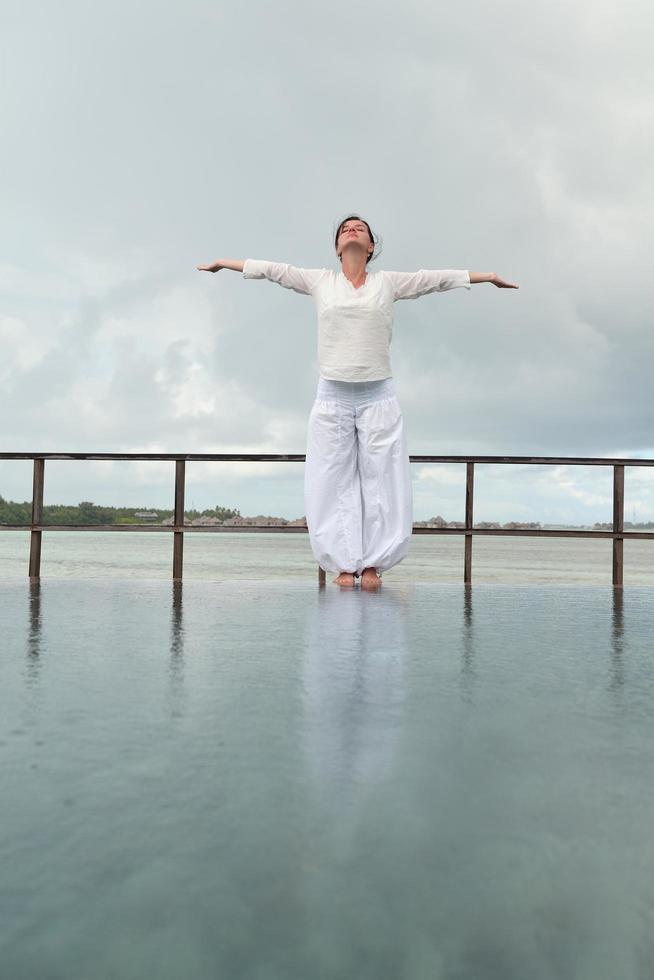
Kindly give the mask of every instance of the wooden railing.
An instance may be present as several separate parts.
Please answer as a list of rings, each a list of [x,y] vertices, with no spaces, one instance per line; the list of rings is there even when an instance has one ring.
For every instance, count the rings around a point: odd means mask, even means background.
[[[31,525],[0,525],[0,530],[31,531],[29,575],[33,580],[40,577],[42,531],[108,531],[169,532],[173,534],[173,579],[182,580],[184,534],[191,532],[306,533],[306,528],[299,526],[257,526],[185,525],[184,520],[185,473],[186,462],[305,462],[304,454],[169,454],[147,453],[0,453],[0,460],[33,460],[33,484]],[[653,467],[654,459],[622,459],[571,457],[458,456],[414,455],[409,459],[413,463],[466,464],[465,520],[462,527],[414,527],[413,534],[446,535],[464,535],[464,584],[472,583],[472,541],[474,536],[555,537],[604,538],[613,540],[612,578],[613,586],[623,586],[624,560],[624,467]],[[613,530],[482,528],[474,527],[473,510],[475,465],[517,465],[596,466],[613,468]],[[173,525],[47,525],[43,523],[45,460],[98,460],[169,461],[175,463],[174,516]],[[629,539],[654,539],[654,531],[628,531]],[[319,568],[319,582],[325,584],[325,571]]]

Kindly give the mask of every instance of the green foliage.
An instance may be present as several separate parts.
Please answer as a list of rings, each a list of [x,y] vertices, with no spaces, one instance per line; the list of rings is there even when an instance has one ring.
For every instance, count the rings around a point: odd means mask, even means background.
[[[9,525],[22,525],[29,524],[31,520],[31,504],[28,502],[19,503],[7,501],[0,495],[0,525],[4,524]]]
[[[102,507],[89,501],[83,501],[76,505],[49,505],[43,507],[43,524],[64,525],[133,524],[148,523],[141,518],[137,518],[135,514],[145,512],[158,515],[151,523],[160,523],[164,520],[173,516],[173,509],[163,510],[145,507],[127,508]],[[31,503],[26,501],[21,503],[7,501],[0,495],[0,525],[29,525],[31,521]],[[240,516],[240,510],[217,506],[211,509],[185,511],[185,518],[187,523],[201,516],[206,516],[224,520],[230,517]]]

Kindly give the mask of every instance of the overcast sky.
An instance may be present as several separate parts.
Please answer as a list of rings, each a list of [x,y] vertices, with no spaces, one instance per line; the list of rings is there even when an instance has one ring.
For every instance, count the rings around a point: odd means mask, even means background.
[[[654,10],[650,0],[442,2],[203,2],[199,0],[0,3],[0,206],[0,426],[4,451],[302,452],[317,376],[315,311],[311,299],[231,273],[201,274],[194,267],[221,256],[266,258],[314,267],[334,264],[333,223],[353,208],[384,237],[378,269],[461,268],[497,272],[521,285],[518,292],[483,285],[397,304],[392,359],[412,453],[450,453],[654,456],[652,289],[654,96],[652,57]],[[480,476],[476,513],[479,519],[608,520],[611,514],[611,471],[563,469],[508,473],[500,469]],[[303,513],[301,464],[254,467],[189,466],[188,503],[297,517]],[[172,506],[172,464],[57,464],[46,466],[46,501]],[[464,484],[461,467],[413,467],[416,517],[462,517]],[[644,469],[627,472],[627,517],[654,518],[654,479]],[[21,501],[31,495],[30,465],[0,463],[0,495]]]

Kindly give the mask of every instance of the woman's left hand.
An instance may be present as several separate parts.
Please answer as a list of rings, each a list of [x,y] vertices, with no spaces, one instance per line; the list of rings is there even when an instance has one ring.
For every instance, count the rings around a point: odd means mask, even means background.
[[[511,288],[516,289],[520,287],[516,284],[511,283],[504,280],[496,274],[495,274],[492,280],[491,280],[494,285],[499,288]]]

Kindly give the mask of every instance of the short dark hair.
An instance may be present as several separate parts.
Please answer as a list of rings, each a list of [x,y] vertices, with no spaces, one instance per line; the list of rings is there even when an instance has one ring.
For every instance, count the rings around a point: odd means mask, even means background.
[[[339,239],[343,226],[349,221],[360,221],[365,225],[368,231],[369,239],[373,247],[373,251],[367,256],[366,263],[370,262],[374,258],[379,254],[380,246],[380,240],[373,232],[368,222],[357,214],[349,214],[340,221],[335,232],[334,245],[336,251]],[[342,256],[338,257],[342,262]]]

